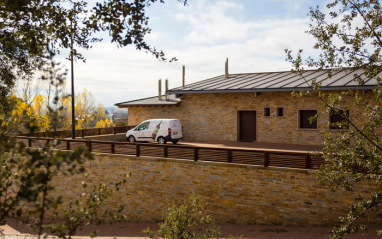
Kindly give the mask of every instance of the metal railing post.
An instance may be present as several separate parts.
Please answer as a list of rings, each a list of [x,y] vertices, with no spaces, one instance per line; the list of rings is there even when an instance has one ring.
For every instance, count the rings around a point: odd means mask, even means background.
[[[136,146],[136,156],[139,157],[140,155],[140,144],[137,143]]]
[[[84,129],[81,130],[82,138],[84,138]]]
[[[101,128],[97,128],[99,129],[99,135],[101,135]]]
[[[306,169],[310,169],[311,165],[310,166],[311,162],[311,158],[309,154],[307,152],[305,155],[305,167]]]
[[[70,150],[70,140],[67,140],[66,143],[67,145],[66,146],[67,150]]]
[[[165,145],[164,148],[164,157],[168,157],[168,146]]]
[[[92,144],[90,139],[87,143],[88,144],[88,148],[89,152],[92,152]]]
[[[227,162],[232,162],[232,151],[233,150],[229,149],[227,151]]]
[[[113,153],[114,155],[115,151],[115,144],[113,143],[111,143],[111,153]]]
[[[114,126],[113,129],[113,134],[116,135],[116,130]]]
[[[266,151],[264,151],[264,167],[268,167],[269,165],[269,153]]]
[[[195,147],[194,150],[194,161],[198,161],[199,156],[198,153],[198,148]]]

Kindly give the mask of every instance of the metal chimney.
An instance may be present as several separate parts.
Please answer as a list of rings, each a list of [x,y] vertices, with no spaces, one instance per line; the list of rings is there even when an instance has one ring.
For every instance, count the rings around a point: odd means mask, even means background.
[[[161,85],[161,79],[159,79],[158,82],[158,100],[162,100]]]
[[[229,78],[228,67],[228,58],[226,58],[225,67],[225,78]]]
[[[166,79],[165,82],[165,92],[169,91],[168,90],[168,79]],[[166,101],[170,100],[169,99],[169,97],[167,93],[166,92],[165,97]]]
[[[183,65],[182,68],[182,83],[184,89],[185,86],[185,65]]]

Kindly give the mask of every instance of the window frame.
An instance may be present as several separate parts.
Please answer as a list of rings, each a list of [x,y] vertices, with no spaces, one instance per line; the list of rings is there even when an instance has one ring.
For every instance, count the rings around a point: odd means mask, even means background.
[[[310,109],[308,110],[298,110],[298,129],[307,130],[317,130],[318,128],[318,121],[317,117],[316,120],[312,123],[309,122],[309,119],[310,118],[318,114],[316,113],[319,111]],[[311,111],[313,114],[313,110],[315,112],[314,115],[313,115],[308,118],[304,119],[301,118],[303,117],[302,114],[303,112],[307,113],[307,111]],[[306,127],[307,125],[312,127]],[[309,124],[304,124],[307,123]],[[306,122],[307,120],[308,122]],[[303,124],[305,125],[302,125]]]
[[[284,108],[282,107],[278,107],[277,110],[277,116],[280,117],[284,117]],[[280,113],[281,111],[281,115]]]
[[[338,128],[334,127],[332,124],[332,120],[334,115],[337,115],[339,117],[343,117],[340,114],[346,110],[337,110],[340,112],[338,114],[336,113],[332,110],[330,110],[329,115],[329,130],[347,130],[349,129],[349,125],[346,126],[348,127]],[[347,109],[346,112],[348,118],[350,114],[350,113],[349,109],[348,111]],[[340,121],[337,121],[333,123],[339,122]],[[344,119],[341,122],[346,120]]]
[[[264,110],[264,117],[270,117],[271,115],[271,108],[269,107],[265,107]]]

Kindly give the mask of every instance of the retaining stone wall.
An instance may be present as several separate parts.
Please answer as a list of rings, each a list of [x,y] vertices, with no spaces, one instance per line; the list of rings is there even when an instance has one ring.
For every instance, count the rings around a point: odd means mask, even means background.
[[[343,192],[337,192],[333,193],[319,185],[316,179],[316,170],[302,170],[283,168],[265,168],[257,166],[208,162],[198,162],[160,158],[137,157],[121,155],[97,154],[95,160],[86,164],[89,175],[89,183],[103,183],[111,185],[122,178],[127,174],[132,173],[126,186],[116,193],[114,199],[106,203],[106,208],[115,208],[121,204],[126,204],[127,221],[159,221],[166,210],[173,203],[179,204],[193,193],[199,196],[202,201],[208,203],[207,212],[213,216],[218,222],[227,223],[268,224],[330,226],[338,222],[338,216],[345,214],[347,210],[346,203],[352,202],[355,195]],[[78,176],[70,177],[59,175],[55,183],[56,195],[61,194],[67,198],[82,192],[81,185],[82,177]],[[362,193],[368,193],[370,189],[382,186],[362,184]],[[372,223],[374,219],[370,216],[369,221]]]

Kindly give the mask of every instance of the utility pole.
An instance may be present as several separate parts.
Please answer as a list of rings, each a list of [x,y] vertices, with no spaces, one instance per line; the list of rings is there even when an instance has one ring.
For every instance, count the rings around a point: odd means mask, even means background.
[[[71,37],[71,76],[71,89],[72,107],[72,139],[75,139],[75,103],[74,86],[74,66],[73,68],[74,62],[73,43],[73,25],[72,27],[73,21],[73,15],[71,18],[71,33],[70,31]]]

